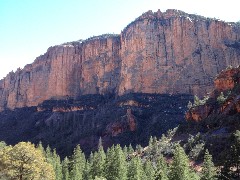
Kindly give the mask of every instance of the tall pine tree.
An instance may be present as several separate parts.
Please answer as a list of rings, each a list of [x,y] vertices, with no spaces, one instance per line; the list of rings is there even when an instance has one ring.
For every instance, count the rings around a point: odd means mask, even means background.
[[[56,177],[56,180],[62,180],[63,178],[62,172],[62,168],[61,161],[59,156],[56,152],[56,149],[53,150],[53,154],[52,161]]]
[[[157,160],[155,175],[156,180],[166,180],[170,179],[168,177],[168,170],[169,170],[165,159],[161,153]]]
[[[186,154],[185,153],[183,148],[178,144],[177,144],[174,151],[174,155],[169,178],[171,180],[195,180],[200,178],[192,171],[189,164],[189,160]]]
[[[82,180],[83,178],[83,170],[85,166],[85,156],[82,151],[80,147],[80,145],[77,145],[75,149],[74,150],[72,158],[72,163],[71,170],[70,174],[71,180]]]
[[[137,156],[138,157],[133,157],[130,162],[129,164],[128,171],[128,179],[131,180],[146,180],[147,178],[144,171],[141,159]]]
[[[212,156],[210,155],[208,150],[206,150],[204,157],[203,168],[201,180],[216,180],[217,178],[217,172],[215,167],[212,161]]]
[[[146,160],[144,164],[144,171],[146,176],[148,180],[155,180],[155,172],[152,162],[150,160]]]
[[[65,157],[62,163],[62,170],[63,176],[63,180],[70,180],[69,167],[69,159],[66,157]]]
[[[127,165],[125,155],[120,145],[115,146],[117,147],[113,146],[109,149],[108,148],[107,155],[106,164],[105,169],[106,179],[111,180],[126,180],[127,178]]]
[[[91,174],[93,179],[96,177],[94,176],[101,177],[105,177],[104,169],[105,169],[106,154],[105,154],[102,144],[102,140],[100,137],[98,147],[98,151],[93,154],[92,162],[91,167]]]

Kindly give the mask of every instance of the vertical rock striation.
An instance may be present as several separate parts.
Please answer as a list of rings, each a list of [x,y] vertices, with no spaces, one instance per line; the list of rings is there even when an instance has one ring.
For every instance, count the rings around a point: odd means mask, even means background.
[[[77,42],[68,43],[61,45],[50,47],[44,55],[40,56],[31,64],[27,65],[22,69],[17,70],[15,73],[11,72],[5,78],[0,81],[0,110],[1,110],[7,107],[12,109],[17,107],[34,106],[48,99],[60,99],[70,97],[75,97],[84,94],[102,94],[114,91],[119,77],[120,65],[120,40],[119,36],[107,36],[103,36],[92,38],[82,42],[81,41]]]
[[[22,69],[9,73],[4,79],[0,80],[0,110],[7,108],[13,109],[17,107],[31,106],[35,106],[47,99],[58,98],[74,97],[85,94],[103,94],[111,92],[120,95],[131,92],[152,93],[186,93],[202,95],[213,87],[213,80],[215,75],[230,65],[235,66],[240,64],[240,29],[236,24],[189,14],[176,10],[168,10],[163,13],[159,11],[155,12],[148,11],[131,23],[122,31],[120,35],[104,35],[91,38],[84,41],[78,41],[50,47],[44,55],[40,56],[31,64],[27,65]]]
[[[130,91],[136,92],[155,93],[187,93],[200,95],[211,89],[214,76],[220,71],[230,65],[236,66],[240,64],[239,48],[232,46],[233,43],[238,42],[240,33],[236,26],[217,20],[209,19],[194,15],[190,15],[180,11],[174,10],[168,10],[164,13],[159,12],[153,13],[150,11],[142,15],[135,21],[126,27],[121,34],[121,38],[122,50],[121,55],[122,59],[121,76],[121,82],[119,88],[119,93],[123,94]]]

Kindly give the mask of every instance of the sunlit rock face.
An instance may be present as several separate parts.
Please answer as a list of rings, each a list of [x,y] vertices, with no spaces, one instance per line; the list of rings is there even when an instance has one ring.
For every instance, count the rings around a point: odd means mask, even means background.
[[[223,71],[221,71],[221,73],[217,75],[214,81],[214,87],[209,95],[209,99],[203,104],[199,105],[200,106],[190,108],[187,112],[186,111],[185,117],[187,121],[194,121],[196,122],[201,121],[211,116],[223,116],[227,115],[230,116],[234,115],[239,114],[240,110],[240,67],[236,67],[238,68],[229,68]],[[224,99],[220,100],[219,98],[222,94]]]
[[[82,41],[77,41],[55,46],[49,48],[45,54],[40,56],[31,64],[27,65],[22,69],[9,73],[4,79],[0,80],[0,110],[7,108],[13,109],[17,107],[35,106],[47,99],[65,99],[69,97],[76,97],[87,94],[101,94],[114,93],[117,95],[123,95],[130,92],[147,93],[168,93],[172,94],[183,93],[196,94],[201,96],[207,92],[212,88],[215,75],[230,65],[235,66],[240,64],[240,29],[236,24],[189,14],[176,10],[168,10],[165,12],[158,11],[154,13],[150,11],[145,13],[132,22],[118,35],[104,35],[95,37]]]

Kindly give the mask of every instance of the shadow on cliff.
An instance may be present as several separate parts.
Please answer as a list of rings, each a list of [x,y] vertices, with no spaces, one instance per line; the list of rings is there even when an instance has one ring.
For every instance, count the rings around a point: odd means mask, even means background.
[[[105,149],[113,144],[119,143],[122,145],[128,145],[131,143],[134,147],[136,144],[147,145],[150,136],[158,136],[170,129],[175,127],[180,124],[185,123],[184,119],[184,115],[188,101],[193,99],[192,95],[182,94],[177,95],[157,94],[147,94],[133,93],[118,97],[112,94],[106,95],[89,95],[81,96],[75,99],[55,100],[53,99],[45,101],[37,107],[28,107],[12,110],[6,110],[0,113],[0,139],[9,144],[14,144],[20,141],[30,141],[34,143],[42,142],[45,147],[48,143],[52,148],[56,148],[59,153],[63,156],[71,154],[76,144],[80,144],[82,148],[87,154],[96,149],[99,137],[102,137]]]

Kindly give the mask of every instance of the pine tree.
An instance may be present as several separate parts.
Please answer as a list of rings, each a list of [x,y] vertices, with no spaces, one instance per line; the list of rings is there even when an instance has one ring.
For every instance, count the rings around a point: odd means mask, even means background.
[[[123,149],[123,152],[125,156],[126,159],[128,155],[128,149],[126,145],[125,145]]]
[[[91,167],[91,172],[92,178],[95,178],[95,176],[100,177],[104,177],[105,175],[104,171],[106,158],[106,155],[103,148],[102,144],[102,140],[100,137],[98,147],[98,152],[95,152],[93,155]]]
[[[149,160],[147,160],[144,164],[144,171],[146,176],[148,180],[155,180],[155,172],[151,161]]]
[[[37,146],[37,149],[39,149],[45,157],[45,151],[42,145],[42,144],[41,140]]]
[[[187,106],[189,110],[193,107],[193,105],[191,101],[189,101]]]
[[[66,157],[65,157],[62,163],[62,170],[63,176],[63,180],[70,180],[69,167],[69,159]]]
[[[150,151],[151,151],[153,147],[153,137],[151,135],[149,140],[148,147]]]
[[[102,145],[102,141],[101,136],[98,143],[98,152],[96,152],[92,155],[91,160],[92,161],[91,164],[91,172],[90,172],[92,176],[93,180],[95,177],[95,176],[99,177],[103,177],[105,176],[104,171],[106,158],[106,154],[105,153]]]
[[[85,166],[85,156],[82,152],[80,146],[81,145],[77,145],[75,149],[74,150],[72,158],[72,165],[70,174],[71,180],[82,180],[83,178],[83,169]]]
[[[91,166],[89,161],[86,161],[85,166],[83,173],[83,179],[86,180],[93,180],[91,172]]]
[[[63,178],[62,172],[62,168],[61,161],[59,156],[56,152],[56,149],[54,149],[53,152],[53,156],[52,161],[53,159],[53,165],[56,177],[56,180],[62,180]]]
[[[46,158],[43,156],[42,152],[29,142],[21,142],[13,146],[7,146],[0,151],[0,166],[1,164],[0,171],[0,179],[4,178],[11,179],[21,179],[19,180],[28,179],[35,179],[50,180],[54,180],[55,178],[55,174],[52,165],[46,162]]]
[[[161,153],[157,160],[156,169],[155,174],[156,180],[166,180],[170,179],[168,177],[168,167],[165,159],[164,158],[162,154]]]
[[[48,163],[53,164],[53,156],[52,151],[49,145],[48,145],[46,149],[45,156],[47,160]]]
[[[157,154],[159,149],[158,148],[158,144],[156,136],[154,136],[153,139],[153,145],[152,149],[152,153],[155,157]]]
[[[190,169],[189,161],[187,156],[185,153],[183,148],[178,144],[175,149],[174,154],[173,160],[170,173],[169,179],[172,180],[177,180],[175,179],[182,180],[195,180],[198,178],[194,172]]]
[[[107,149],[106,158],[105,170],[105,174],[107,179],[114,179],[114,175],[113,177],[112,172],[114,172],[114,155],[115,147],[113,144],[113,146]]]
[[[130,144],[128,148],[128,154],[130,154],[130,155],[134,153],[134,150],[131,144]]]
[[[192,106],[197,106],[201,105],[201,101],[198,97],[198,96],[195,95],[194,98],[194,105]]]
[[[130,162],[128,170],[128,179],[131,180],[146,180],[147,178],[144,171],[141,159],[137,156],[138,157],[133,157]]]
[[[136,147],[136,153],[141,154],[143,149],[141,145],[139,144],[137,144]]]
[[[212,156],[210,155],[208,150],[206,150],[204,158],[203,167],[202,175],[201,180],[216,180],[217,172],[215,167],[212,161]]]
[[[226,155],[226,158],[224,162],[224,166],[221,170],[221,175],[230,179],[234,178],[239,179],[240,179],[240,131],[238,130],[234,133],[233,134],[233,144]],[[234,171],[232,171],[232,167],[234,167],[237,169]]]
[[[120,145],[115,146],[117,147],[112,146],[107,152],[106,167],[105,169],[106,179],[111,180],[126,180],[127,178],[127,165],[125,156],[121,147],[120,146]]]

